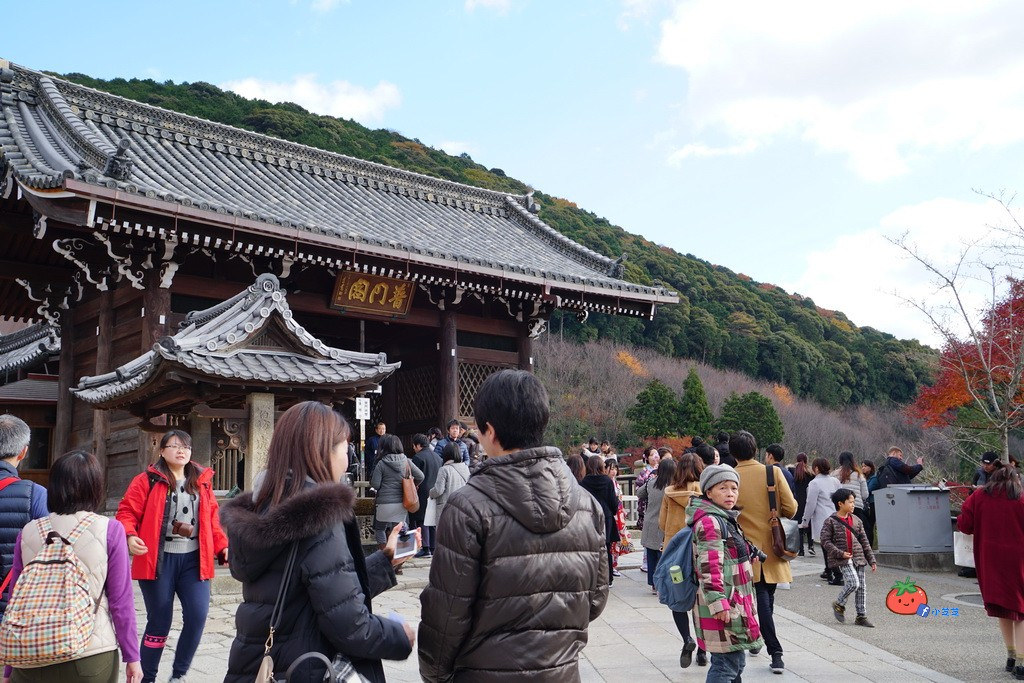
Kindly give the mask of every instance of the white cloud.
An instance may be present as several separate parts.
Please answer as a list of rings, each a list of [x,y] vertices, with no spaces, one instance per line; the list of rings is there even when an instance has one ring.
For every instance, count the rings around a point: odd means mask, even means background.
[[[466,153],[472,156],[478,154],[478,149],[476,145],[463,141],[449,140],[439,143],[439,148],[448,154],[453,156],[457,156]]]
[[[867,180],[882,180],[903,174],[918,156],[947,149],[997,147],[1024,139],[1024,44],[1017,29],[1024,21],[1024,4],[1010,0],[991,0],[966,3],[949,0],[862,0],[837,10],[835,4],[809,0],[768,3],[757,0],[690,0],[678,2],[670,18],[663,22],[658,60],[688,73],[688,115],[694,129],[767,144],[782,138],[800,139],[823,152],[845,155],[854,171]]]
[[[351,118],[366,124],[375,124],[383,120],[386,111],[399,106],[402,100],[398,86],[383,80],[371,89],[339,80],[321,84],[313,74],[297,75],[291,82],[279,82],[250,78],[223,83],[219,87],[235,92],[244,97],[264,99],[273,102],[293,102],[312,112],[345,118]]]
[[[886,239],[906,236],[907,243],[917,246],[932,262],[948,267],[956,263],[967,243],[975,243],[974,253],[983,254],[983,246],[992,237],[990,226],[1000,224],[1006,217],[994,201],[971,202],[941,198],[899,208],[882,218],[878,225],[857,233],[838,236],[828,247],[807,254],[803,272],[793,281],[782,285],[785,289],[811,297],[818,306],[843,312],[857,325],[870,326],[903,338],[915,338],[937,347],[943,343],[922,313],[902,301],[907,299],[923,302],[937,312],[950,303],[947,295],[920,265]],[[964,289],[969,310],[977,313],[991,294],[980,279],[987,276],[979,268],[964,270],[969,279]],[[948,321],[962,334],[963,328],[952,316]]]
[[[670,0],[621,0],[622,10],[618,18],[617,23],[620,30],[627,31],[631,28],[634,23],[648,21]]]
[[[506,13],[512,8],[513,0],[465,0],[464,6],[466,11],[473,11],[478,7],[492,10],[502,14]]]
[[[758,145],[754,140],[748,140],[740,144],[722,147],[710,147],[701,143],[694,143],[688,144],[670,154],[667,161],[672,165],[679,166],[687,159],[694,158],[707,158],[725,156],[738,156],[747,154],[757,149]]]

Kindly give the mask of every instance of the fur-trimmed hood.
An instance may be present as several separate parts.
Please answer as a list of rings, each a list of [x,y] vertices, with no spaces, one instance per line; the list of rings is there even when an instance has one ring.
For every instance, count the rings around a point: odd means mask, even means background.
[[[292,542],[316,536],[337,525],[353,519],[355,494],[352,488],[346,484],[310,484],[305,489],[263,512],[255,508],[252,492],[242,494],[224,504],[220,510],[221,523],[228,535],[231,551],[232,574],[240,580],[254,580],[263,574],[279,554],[285,551]]]

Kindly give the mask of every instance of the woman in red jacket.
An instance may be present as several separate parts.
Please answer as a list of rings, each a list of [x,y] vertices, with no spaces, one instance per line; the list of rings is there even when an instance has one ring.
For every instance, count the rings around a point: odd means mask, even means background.
[[[182,605],[183,627],[176,647],[171,682],[183,681],[204,630],[210,599],[210,580],[214,577],[214,556],[226,563],[228,540],[220,525],[217,502],[212,489],[213,470],[191,463],[191,438],[186,432],[174,429],[164,434],[160,442],[159,457],[155,463],[132,480],[119,506],[116,517],[125,527],[129,550],[133,557],[132,578],[138,580],[147,611],[147,626],[142,640],[141,657],[144,683],[155,682],[162,653],[172,621],[174,595],[178,595]]]
[[[968,497],[957,520],[958,529],[963,533],[974,535],[974,555],[980,589],[987,614],[997,619],[1007,652],[1006,671],[1012,672],[1017,680],[1024,680],[1024,492],[1020,476],[1014,468],[996,462],[1000,465],[990,476],[987,483]]]

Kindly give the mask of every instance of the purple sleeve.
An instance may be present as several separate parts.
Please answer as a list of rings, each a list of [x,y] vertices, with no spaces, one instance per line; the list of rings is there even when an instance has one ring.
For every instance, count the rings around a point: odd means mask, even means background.
[[[140,658],[133,590],[130,572],[130,562],[125,531],[123,525],[115,519],[109,519],[107,534],[108,568],[104,589],[108,600],[109,610],[124,663],[139,662]]]
[[[10,573],[10,580],[4,592],[6,594],[8,603],[13,592],[13,588],[23,568],[23,562],[21,554],[21,550],[22,532],[19,532],[15,542],[13,564]],[[12,674],[12,667],[6,666],[4,669],[4,678],[9,678]]]

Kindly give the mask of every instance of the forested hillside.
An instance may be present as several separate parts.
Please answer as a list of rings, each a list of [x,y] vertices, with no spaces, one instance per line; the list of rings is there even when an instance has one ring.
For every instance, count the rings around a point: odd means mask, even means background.
[[[551,325],[554,332],[578,341],[606,340],[651,348],[670,356],[692,358],[714,367],[733,369],[787,386],[798,396],[812,398],[828,406],[912,400],[919,386],[930,379],[935,356],[931,349],[870,328],[856,326],[842,313],[820,309],[813,301],[692,256],[653,243],[576,206],[573,202],[538,192],[542,219],[568,236],[612,258],[628,253],[626,278],[644,284],[662,284],[680,293],[680,305],[661,307],[653,322],[594,314],[582,325],[572,317],[556,315]],[[522,194],[528,187],[497,168],[487,169],[466,155],[453,157],[393,131],[369,129],[353,121],[312,114],[297,105],[246,99],[203,82],[175,84],[133,79],[99,80],[77,73],[63,77],[88,86],[177,111],[365,159],[478,186]]]

